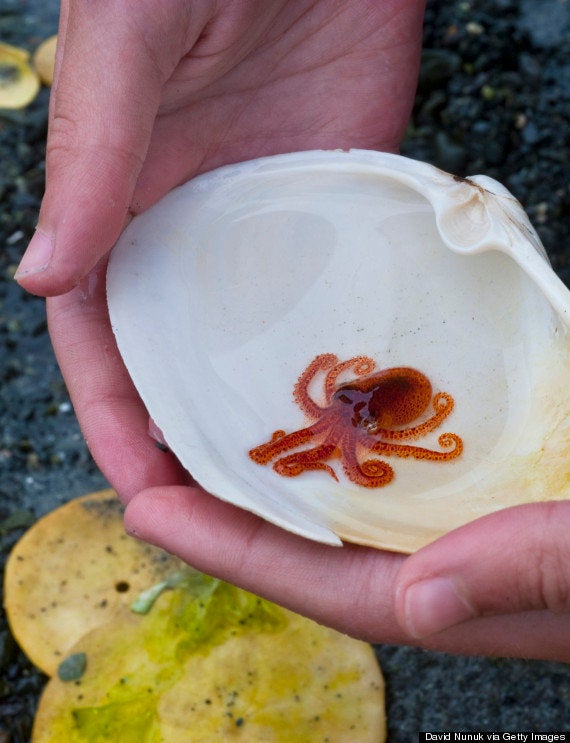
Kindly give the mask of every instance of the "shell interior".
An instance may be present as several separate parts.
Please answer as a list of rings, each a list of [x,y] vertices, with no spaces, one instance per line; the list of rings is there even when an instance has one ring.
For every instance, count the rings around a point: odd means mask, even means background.
[[[550,268],[540,242],[517,201],[498,183],[484,176],[461,180],[429,165],[393,155],[356,150],[286,154],[229,166],[204,174],[175,190],[129,225],[112,252],[107,278],[110,315],[120,352],[145,404],[180,461],[208,491],[300,535],[331,544],[347,541],[410,552],[475,517],[518,503],[569,497],[570,395],[567,382],[570,365],[570,293]],[[452,395],[455,407],[442,424],[410,444],[440,451],[439,435],[450,431],[463,440],[462,455],[448,461],[379,454],[394,470],[393,480],[382,487],[366,488],[350,480],[338,455],[327,461],[337,478],[320,468],[287,478],[251,460],[247,452],[270,439],[276,429],[291,433],[312,424],[292,395],[302,370],[319,354],[334,354],[340,362],[364,355],[375,360],[376,370],[411,366],[427,376],[434,392]],[[323,375],[316,374],[306,391],[319,407],[325,408]],[[338,375],[338,385],[355,379],[351,368]]]

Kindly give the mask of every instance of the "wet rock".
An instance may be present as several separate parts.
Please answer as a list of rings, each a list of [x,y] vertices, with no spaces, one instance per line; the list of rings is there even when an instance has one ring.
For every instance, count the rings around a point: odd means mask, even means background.
[[[545,49],[554,49],[567,39],[570,34],[570,6],[566,0],[541,0],[539,6],[535,0],[521,0],[521,28],[528,33],[533,44],[537,47]]]
[[[455,141],[444,131],[440,130],[436,134],[434,138],[434,156],[435,164],[442,169],[449,172],[456,173],[461,172],[467,160],[467,153],[463,145]]]
[[[422,53],[421,66],[418,84],[419,91],[431,91],[441,86],[449,80],[460,69],[461,63],[461,58],[457,53],[444,49],[425,49]]]

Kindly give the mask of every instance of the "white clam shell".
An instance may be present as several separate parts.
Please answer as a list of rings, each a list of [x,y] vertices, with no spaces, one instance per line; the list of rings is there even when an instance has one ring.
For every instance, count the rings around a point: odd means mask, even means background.
[[[298,534],[335,545],[342,540],[410,552],[463,523],[494,510],[524,502],[570,497],[570,293],[550,268],[538,238],[517,201],[500,184],[486,177],[456,178],[428,165],[390,154],[357,150],[348,152],[305,152],[271,157],[221,168],[179,187],[129,225],[112,253],[107,276],[109,309],[120,352],[146,406],[180,461],[208,491]],[[378,367],[412,366],[427,374],[435,391],[446,391],[453,396],[456,407],[440,428],[412,443],[438,450],[438,435],[448,430],[462,437],[465,451],[454,461],[437,462],[389,457],[396,477],[380,489],[357,486],[346,477],[338,459],[330,461],[339,482],[320,470],[286,478],[248,458],[248,451],[268,440],[274,430],[296,431],[308,423],[291,395],[296,381],[315,355],[332,352],[342,361],[358,355],[372,356]]]

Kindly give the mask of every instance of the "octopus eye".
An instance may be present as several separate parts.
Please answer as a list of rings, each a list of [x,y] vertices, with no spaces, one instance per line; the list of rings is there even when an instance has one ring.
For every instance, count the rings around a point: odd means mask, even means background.
[[[379,424],[377,420],[373,418],[367,418],[362,421],[361,427],[365,429],[368,433],[372,435],[378,432],[380,428]]]

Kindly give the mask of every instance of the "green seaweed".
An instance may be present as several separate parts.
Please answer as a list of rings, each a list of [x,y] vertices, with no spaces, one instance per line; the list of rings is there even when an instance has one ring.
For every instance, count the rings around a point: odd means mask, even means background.
[[[123,743],[154,743],[160,741],[158,730],[157,706],[160,696],[177,682],[183,674],[185,661],[194,653],[206,653],[214,646],[229,637],[248,632],[274,632],[285,626],[286,620],[282,608],[231,585],[189,569],[178,573],[171,580],[167,579],[144,593],[142,605],[146,612],[140,619],[140,624],[135,643],[126,642],[127,651],[122,660],[121,667],[112,668],[109,686],[103,694],[102,703],[97,705],[76,706],[68,712],[72,719],[72,740],[78,743],[96,743],[100,741],[119,740]]]
[[[108,743],[113,740],[122,743],[160,743],[161,738],[157,723],[155,701],[149,705],[148,695],[132,699],[115,702],[96,707],[86,707],[72,710],[72,714],[74,730],[80,737],[74,736],[73,741],[89,741],[89,743]]]

